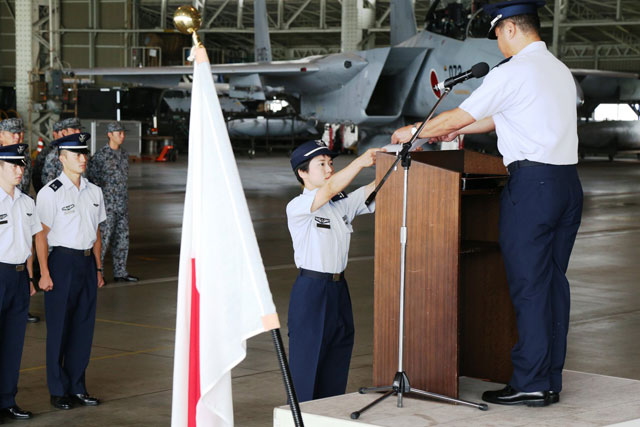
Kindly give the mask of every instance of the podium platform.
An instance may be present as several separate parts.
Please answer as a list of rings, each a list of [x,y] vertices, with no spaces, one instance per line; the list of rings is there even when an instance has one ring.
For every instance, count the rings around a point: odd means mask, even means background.
[[[584,426],[640,426],[640,381],[564,370],[564,389],[559,403],[541,408],[529,408],[525,406],[505,406],[489,404],[489,411],[483,412],[470,408],[410,397],[403,400],[405,408],[396,408],[396,398],[390,398],[367,412],[358,420],[350,420],[351,411],[368,404],[380,395],[374,393],[363,395],[355,393],[302,403],[301,410],[305,427],[360,427],[364,426],[407,427],[440,426],[516,426],[531,427],[545,426],[549,427]],[[460,397],[467,400],[480,401],[482,392],[491,388],[499,389],[502,385],[461,376],[460,381]],[[274,408],[273,427],[294,427],[288,406]]]

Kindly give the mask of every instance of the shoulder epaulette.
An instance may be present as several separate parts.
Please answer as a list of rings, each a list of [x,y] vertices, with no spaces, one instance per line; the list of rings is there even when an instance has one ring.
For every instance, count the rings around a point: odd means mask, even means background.
[[[349,196],[344,192],[340,192],[331,199],[332,202],[336,202],[343,199],[347,198]]]
[[[511,57],[506,58],[493,67],[494,68],[499,67],[499,66],[504,64],[508,62],[512,59],[512,55]]]
[[[63,185],[60,180],[56,179],[49,184],[49,186],[54,192],[56,191],[63,186]]]

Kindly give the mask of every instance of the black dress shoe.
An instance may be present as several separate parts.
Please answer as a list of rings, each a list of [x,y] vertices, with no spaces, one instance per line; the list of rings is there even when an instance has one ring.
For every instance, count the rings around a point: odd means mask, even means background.
[[[11,418],[17,420],[24,420],[32,418],[32,413],[28,411],[25,411],[16,405],[10,407],[1,409],[1,412],[3,416]]]
[[[540,407],[549,405],[550,403],[549,391],[525,392],[520,392],[507,385],[504,389],[500,390],[484,392],[482,396],[483,400],[490,403],[506,405],[513,405],[522,404],[533,407]]]
[[[135,282],[139,281],[139,278],[135,276],[129,275],[121,277],[114,277],[114,281],[117,282]]]
[[[551,404],[558,403],[560,400],[559,396],[559,392],[551,391],[550,390],[548,394],[549,396],[549,401]]]
[[[100,402],[98,398],[92,397],[87,394],[73,394],[72,396],[73,400],[81,405],[86,406],[96,406],[100,404]]]
[[[28,323],[36,323],[40,321],[40,320],[39,316],[32,315],[31,313],[28,313],[28,315],[27,319]]]
[[[50,401],[52,406],[53,406],[58,409],[65,410],[73,409],[72,408],[70,400],[67,396],[57,396],[51,395]]]

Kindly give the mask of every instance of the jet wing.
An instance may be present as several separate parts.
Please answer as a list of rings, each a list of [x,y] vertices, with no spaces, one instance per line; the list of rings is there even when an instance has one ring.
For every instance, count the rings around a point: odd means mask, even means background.
[[[571,69],[574,78],[578,83],[583,95],[584,104],[580,106],[578,111],[580,116],[585,117],[590,116],[598,105],[604,103],[636,103],[640,102],[640,74],[629,72],[621,72],[601,70],[577,69]]]
[[[75,68],[65,70],[65,74],[72,76],[101,76],[104,80],[130,83],[135,83],[147,86],[160,87],[176,87],[184,75],[193,75],[193,66],[164,66],[162,67],[108,67],[86,68]],[[211,65],[212,74],[243,76],[255,74],[267,76],[288,77],[317,72],[320,68],[307,58],[305,60],[295,61],[279,61],[268,63],[251,63]]]

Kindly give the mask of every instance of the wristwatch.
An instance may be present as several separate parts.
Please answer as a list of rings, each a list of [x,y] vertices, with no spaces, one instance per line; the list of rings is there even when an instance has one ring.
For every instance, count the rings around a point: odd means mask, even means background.
[[[103,268],[97,268],[97,271],[103,273]]]
[[[417,130],[418,130],[416,126],[414,125],[411,129],[411,134],[412,136],[416,134]]]
[[[29,277],[29,281],[33,283],[34,283],[34,278],[33,277]]]

